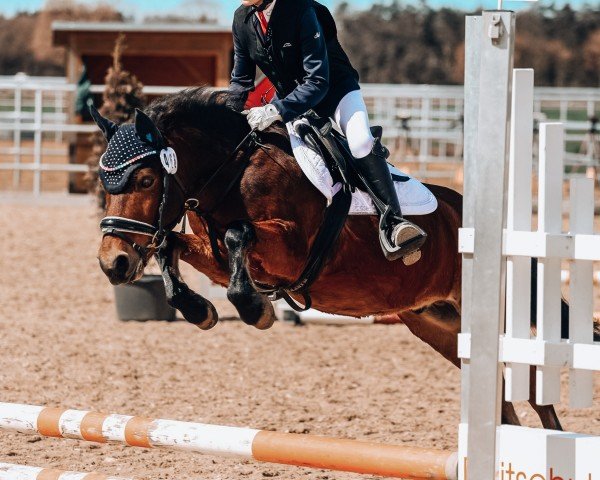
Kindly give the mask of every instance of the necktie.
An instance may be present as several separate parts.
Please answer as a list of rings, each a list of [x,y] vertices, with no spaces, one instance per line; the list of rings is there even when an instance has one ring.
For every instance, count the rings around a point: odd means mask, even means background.
[[[268,27],[268,22],[263,12],[262,11],[258,11],[257,14],[263,33],[264,34],[266,35]]]

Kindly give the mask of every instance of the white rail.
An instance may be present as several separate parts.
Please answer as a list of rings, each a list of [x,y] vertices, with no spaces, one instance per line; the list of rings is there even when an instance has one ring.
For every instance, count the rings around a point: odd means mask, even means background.
[[[45,158],[68,155],[68,142],[73,134],[94,132],[95,126],[70,123],[70,113],[77,85],[67,83],[65,78],[51,77],[30,77],[20,74],[12,77],[0,76],[0,140],[5,140],[5,146],[0,146],[0,171],[13,171],[13,187],[19,186],[22,171],[33,171],[33,192],[38,195],[41,190],[41,175],[43,171],[86,172],[86,165],[44,162]],[[386,143],[392,152],[394,161],[416,163],[421,170],[412,173],[423,177],[454,176],[454,172],[427,171],[430,163],[462,163],[463,149],[463,119],[464,103],[463,86],[365,84],[362,89],[373,123],[384,126]],[[600,135],[591,132],[589,118],[600,113],[600,91],[596,89],[550,88],[537,88],[534,97],[536,121],[559,120],[565,125],[565,165],[571,166],[597,167],[600,162]],[[152,95],[162,95],[178,91],[184,87],[146,86],[145,93]],[[92,93],[100,93],[103,88],[100,84],[91,87]],[[53,140],[59,147],[47,145],[47,140]],[[23,157],[33,157],[32,163],[26,163]],[[23,145],[33,139],[33,146]]]

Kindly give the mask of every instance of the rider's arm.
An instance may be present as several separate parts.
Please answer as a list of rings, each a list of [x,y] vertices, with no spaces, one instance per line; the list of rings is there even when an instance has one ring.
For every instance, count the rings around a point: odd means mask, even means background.
[[[234,65],[231,77],[229,91],[230,96],[229,105],[236,110],[242,110],[247,99],[249,92],[254,90],[255,86],[256,66],[255,62],[251,59],[245,46],[236,31],[235,21],[233,26],[234,60]]]
[[[288,122],[305,113],[310,109],[316,106],[325,96],[329,89],[329,65],[325,38],[315,12],[313,8],[309,8],[302,17],[300,28],[301,50],[305,75],[302,82],[285,98],[272,101],[282,117],[284,122]]]

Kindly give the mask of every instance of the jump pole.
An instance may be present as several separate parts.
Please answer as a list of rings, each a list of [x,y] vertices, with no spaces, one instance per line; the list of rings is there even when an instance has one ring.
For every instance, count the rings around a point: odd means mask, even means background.
[[[35,467],[18,465],[6,463],[0,463],[0,480],[133,480],[132,478],[128,478],[109,476],[97,473],[82,473]]]
[[[205,454],[236,456],[264,462],[409,479],[457,480],[457,453],[438,450],[308,435],[282,433],[260,430],[121,415],[19,404],[0,403],[0,429],[52,437],[77,439],[100,443],[117,443],[143,448],[161,447]]]

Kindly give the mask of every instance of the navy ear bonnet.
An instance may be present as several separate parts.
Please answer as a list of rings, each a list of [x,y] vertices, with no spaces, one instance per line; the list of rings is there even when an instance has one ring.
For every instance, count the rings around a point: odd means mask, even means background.
[[[133,172],[145,165],[148,165],[149,161],[160,157],[160,151],[151,144],[140,140],[134,124],[124,124],[118,128],[110,140],[106,152],[101,156],[99,167],[99,176],[106,191],[111,194],[117,194],[124,191]]]

